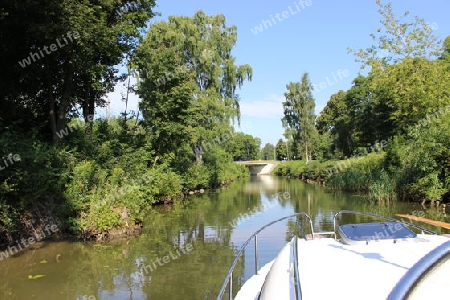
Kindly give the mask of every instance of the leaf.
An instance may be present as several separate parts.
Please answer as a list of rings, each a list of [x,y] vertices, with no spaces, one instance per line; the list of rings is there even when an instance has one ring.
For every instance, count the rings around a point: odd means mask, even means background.
[[[48,261],[44,259],[45,260],[40,261],[41,265],[42,264],[48,263]]]
[[[33,275],[35,276],[31,275],[28,275],[28,279],[37,279],[45,277],[47,275]]]

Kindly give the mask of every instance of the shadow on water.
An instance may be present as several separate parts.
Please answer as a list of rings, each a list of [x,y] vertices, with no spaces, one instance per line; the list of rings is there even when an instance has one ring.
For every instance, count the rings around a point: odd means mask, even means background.
[[[383,207],[371,204],[362,196],[331,192],[320,186],[305,184],[301,181],[284,179],[270,176],[256,176],[237,182],[230,187],[191,197],[187,201],[164,207],[157,207],[150,212],[144,221],[144,230],[139,236],[100,245],[77,242],[61,242],[47,243],[45,247],[34,250],[28,249],[12,257],[3,257],[0,261],[0,299],[34,299],[38,300],[61,299],[118,299],[185,299],[215,299],[237,250],[252,233],[268,222],[296,212],[306,212],[313,218],[315,230],[331,230],[333,214],[342,208],[393,216],[397,213],[411,213],[422,208],[400,203]],[[261,233],[259,237],[259,267],[273,259],[293,233],[310,233],[305,220],[300,218],[280,222]],[[239,261],[234,273],[234,285],[237,290],[254,271],[253,243],[245,252],[243,259]],[[28,279],[30,275],[46,275],[37,279]]]

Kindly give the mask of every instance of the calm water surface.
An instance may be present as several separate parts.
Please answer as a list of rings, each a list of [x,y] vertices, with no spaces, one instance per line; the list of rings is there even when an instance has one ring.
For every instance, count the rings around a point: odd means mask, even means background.
[[[46,243],[39,249],[28,249],[0,261],[0,299],[34,299],[38,300],[63,299],[73,300],[84,299],[121,300],[125,299],[136,300],[140,299],[165,300],[179,299],[190,300],[215,299],[238,247],[256,230],[268,222],[296,212],[306,212],[313,218],[315,230],[332,230],[332,216],[337,210],[348,209],[393,216],[397,213],[411,213],[422,209],[419,205],[401,204],[382,207],[368,203],[362,196],[331,192],[320,186],[309,185],[297,180],[282,179],[270,176],[260,176],[238,182],[229,188],[189,198],[187,202],[168,207],[161,207],[150,213],[144,223],[145,229],[139,236],[102,245],[78,242],[60,242]],[[283,221],[269,228],[260,235],[259,267],[270,261],[294,232],[310,233],[306,226],[304,231],[297,225],[306,225],[303,220]],[[247,248],[244,258],[235,269],[235,285],[237,289],[254,272],[253,243]],[[428,209],[426,215],[440,216],[436,209]],[[28,279],[30,275],[46,275],[37,279]]]

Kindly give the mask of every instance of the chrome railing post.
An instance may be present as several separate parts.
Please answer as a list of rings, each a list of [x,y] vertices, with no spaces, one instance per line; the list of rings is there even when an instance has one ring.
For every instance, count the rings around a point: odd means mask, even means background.
[[[335,233],[335,235],[337,231],[336,230],[336,219],[337,213],[333,218],[333,229]],[[336,235],[335,237],[336,240]]]
[[[299,261],[298,260],[298,237],[294,236],[292,250],[294,269],[293,267],[294,275],[294,284],[296,300],[301,300],[302,298],[302,293],[301,288],[299,271],[298,266]]]
[[[257,235],[258,237],[257,233],[254,238],[255,246],[255,250],[254,248],[255,254],[255,274],[259,273],[258,272],[258,268],[259,270],[258,265],[258,242]]]
[[[233,272],[231,272],[229,279],[229,300],[233,300],[233,285],[232,281],[233,277]]]

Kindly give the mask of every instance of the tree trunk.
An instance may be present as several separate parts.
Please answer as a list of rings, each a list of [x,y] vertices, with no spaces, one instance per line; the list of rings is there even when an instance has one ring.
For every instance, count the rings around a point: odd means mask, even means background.
[[[308,150],[308,146],[306,142],[305,144],[305,154],[306,164],[308,164],[309,160]]]
[[[202,141],[203,140],[199,139],[193,144],[191,144],[191,147],[194,155],[198,164],[203,164],[203,160],[202,156],[203,152]]]
[[[58,137],[56,133],[57,132],[56,119],[55,106],[55,102],[53,94],[51,91],[50,87],[49,90],[49,113],[50,123],[52,135],[52,139],[55,144],[58,140]]]
[[[92,132],[93,121],[95,110],[95,100],[93,95],[91,95],[91,82],[92,81],[88,80],[85,83],[85,93],[82,110],[83,108],[83,116],[85,123],[87,132]]]
[[[56,111],[55,99],[54,97],[50,72],[46,72],[47,76],[46,75],[47,83],[47,89],[49,100],[49,113],[50,123],[52,135],[52,140],[55,144],[58,140],[57,132]]]

